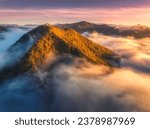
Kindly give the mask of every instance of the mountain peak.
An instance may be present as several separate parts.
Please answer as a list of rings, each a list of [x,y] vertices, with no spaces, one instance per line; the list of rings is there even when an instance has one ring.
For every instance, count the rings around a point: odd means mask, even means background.
[[[118,59],[114,53],[110,50],[101,45],[97,44],[86,38],[74,30],[72,29],[61,29],[55,26],[53,26],[49,24],[45,24],[38,27],[32,30],[26,34],[22,37],[8,50],[11,54],[13,57],[13,52],[17,51],[22,48],[26,49],[25,53],[21,58],[17,59],[16,63],[12,66],[7,68],[6,73],[5,73],[5,69],[1,72],[0,70],[0,75],[4,75],[0,77],[1,78],[5,78],[4,74],[5,75],[10,77],[14,75],[24,73],[30,70],[35,70],[40,67],[44,65],[51,54],[56,56],[71,55],[72,57],[76,57],[83,58],[92,63],[97,64],[108,66],[118,66]],[[30,39],[33,39],[32,43],[31,45]],[[14,54],[15,55],[17,55],[17,53]]]
[[[114,54],[113,52],[108,49],[89,40],[84,37],[77,32],[72,29],[64,29],[64,30],[54,26],[48,24],[44,25],[43,25],[35,29],[38,31],[38,29],[44,30],[42,29],[44,28],[46,32],[35,44],[28,53],[24,59],[24,64],[28,64],[29,67],[34,68],[43,63],[50,53],[51,52],[57,55],[58,54],[64,54],[62,53],[70,54],[74,56],[81,57],[85,58],[91,62],[98,64],[109,65],[110,65],[108,60],[107,62],[105,56],[109,56],[109,57]]]
[[[49,28],[53,28],[54,26],[52,24],[48,23],[45,24],[40,26],[45,26]]]
[[[85,21],[81,21],[76,23],[85,24],[92,24],[92,23]]]

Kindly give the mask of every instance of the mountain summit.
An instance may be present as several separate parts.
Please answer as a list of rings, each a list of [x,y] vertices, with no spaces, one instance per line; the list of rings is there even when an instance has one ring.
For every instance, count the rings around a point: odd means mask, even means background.
[[[112,65],[108,59],[110,59],[111,56],[112,58],[116,55],[110,50],[100,45],[99,45],[84,37],[75,31],[71,29],[66,29],[64,30],[54,26],[47,24],[42,26],[41,26],[33,30],[34,31],[37,32],[35,31],[44,30],[41,32],[45,34],[39,38],[30,50],[26,55],[23,62],[30,68],[38,67],[38,65],[41,65],[49,55],[51,53],[56,54],[54,55],[69,54],[78,57],[84,58],[93,63],[97,64],[101,64],[105,65],[110,66]],[[31,34],[32,32],[32,31],[30,32]]]
[[[118,65],[118,58],[116,58],[116,54],[111,51],[103,46],[93,42],[72,29],[61,29],[57,27],[53,26],[49,24],[45,24],[38,27],[32,30],[19,39],[14,45],[9,48],[7,52],[11,54],[12,57],[16,56],[16,57],[15,61],[12,66],[7,67],[1,71],[0,70],[0,75],[6,75],[4,74],[7,70],[7,76],[12,76],[13,74],[17,75],[28,71],[29,70],[34,70],[39,67],[45,63],[50,54],[58,55],[69,54],[67,55],[72,55],[74,57],[78,57],[83,58],[92,63],[96,64],[100,64],[108,66],[114,66]],[[21,56],[17,57],[16,55],[20,55],[21,52]],[[20,51],[22,50],[23,52]]]

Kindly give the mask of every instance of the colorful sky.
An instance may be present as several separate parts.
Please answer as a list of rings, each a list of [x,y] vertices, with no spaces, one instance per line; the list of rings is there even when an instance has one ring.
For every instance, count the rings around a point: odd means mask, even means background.
[[[54,23],[67,23],[80,21],[84,20],[92,22],[100,23],[117,24],[130,25],[141,24],[150,26],[150,0],[0,0],[0,24],[33,24]]]

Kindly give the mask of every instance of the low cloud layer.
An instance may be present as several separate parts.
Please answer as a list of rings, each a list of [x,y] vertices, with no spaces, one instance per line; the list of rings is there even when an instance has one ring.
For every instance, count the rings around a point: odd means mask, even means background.
[[[52,99],[52,103],[49,108],[53,111],[150,111],[150,105],[149,107],[150,99],[149,101],[150,93],[150,89],[149,85],[150,81],[150,77],[147,75],[135,72],[129,69],[115,69],[111,70],[106,67],[102,66],[98,66],[87,64],[82,66],[74,65],[70,67],[63,65],[56,69],[53,76],[53,84],[55,84],[54,92],[53,94],[54,98]],[[48,83],[48,86],[50,86],[51,83]],[[135,85],[135,81],[137,82]]]
[[[84,62],[84,64],[78,62],[78,59],[75,59],[72,64],[60,64],[52,70],[44,72],[39,71],[33,75],[20,76],[3,84],[0,89],[1,98],[0,103],[0,111],[150,111],[150,99],[150,86],[149,88],[150,81],[150,77],[145,74],[134,72],[133,70],[124,68],[125,69],[110,69],[104,66],[97,66]]]

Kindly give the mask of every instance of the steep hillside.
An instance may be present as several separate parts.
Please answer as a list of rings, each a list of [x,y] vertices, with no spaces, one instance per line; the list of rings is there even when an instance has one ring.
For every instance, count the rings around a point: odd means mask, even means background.
[[[111,65],[107,59],[112,56],[115,55],[113,52],[108,49],[89,40],[83,37],[83,36],[71,29],[69,29],[63,30],[56,27],[49,25],[45,25],[47,26],[41,26],[38,28],[35,29],[43,28],[47,29],[44,31],[47,31],[45,35],[39,39],[27,54],[24,59],[24,64],[29,67],[32,68],[36,67],[44,62],[44,60],[48,57],[51,52],[57,54],[57,55],[62,54],[64,53],[73,55],[74,56],[81,57],[85,58],[93,63],[98,64],[102,64],[111,66]]]
[[[34,70],[45,64],[46,61],[50,54],[59,55],[67,54],[76,57],[80,57],[85,59],[92,63],[96,64],[100,64],[108,66],[118,66],[119,60],[117,56],[110,50],[102,46],[95,43],[84,37],[75,31],[71,29],[66,29],[64,30],[57,27],[52,26],[52,25],[47,24],[38,27],[29,32],[22,37],[12,46],[8,50],[8,51],[13,57],[13,53],[17,54],[21,53],[22,55],[22,57],[20,56],[12,66],[7,67],[0,72],[0,75],[4,75],[0,77],[1,78],[5,78],[5,75],[11,77],[11,76],[20,74],[28,71],[29,70]],[[21,52],[17,53],[15,53],[22,50],[23,51],[22,53]]]

